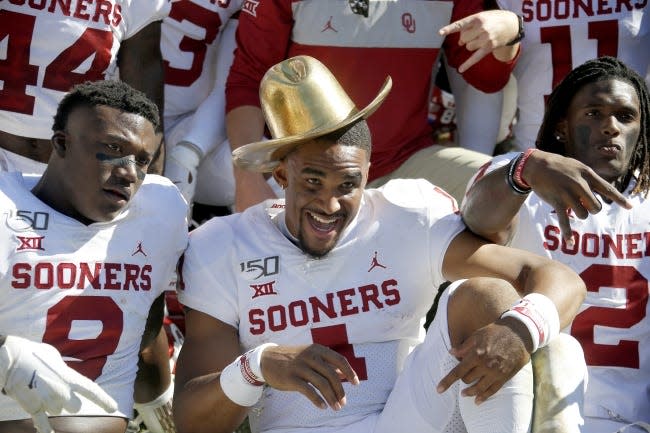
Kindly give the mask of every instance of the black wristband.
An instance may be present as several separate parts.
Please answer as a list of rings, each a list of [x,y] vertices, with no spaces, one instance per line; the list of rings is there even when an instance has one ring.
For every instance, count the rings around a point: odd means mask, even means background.
[[[517,15],[518,21],[518,33],[516,37],[505,45],[510,46],[514,45],[522,40],[525,36],[525,34],[523,24],[523,18],[521,15]]]
[[[519,195],[528,195],[532,190],[532,188],[522,188],[516,184],[513,178],[514,173],[517,165],[523,156],[523,152],[522,152],[510,161],[508,165],[508,169],[506,173],[506,181],[509,186],[511,190]]]

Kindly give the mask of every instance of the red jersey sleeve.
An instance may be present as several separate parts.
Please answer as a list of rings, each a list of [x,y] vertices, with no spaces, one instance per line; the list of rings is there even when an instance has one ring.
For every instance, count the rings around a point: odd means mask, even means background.
[[[290,37],[293,25],[293,15],[291,7],[292,0],[267,0],[258,2],[245,0],[240,14],[238,27],[236,35],[237,47],[226,85],[226,113],[239,106],[248,105],[259,106],[259,84],[266,71],[272,66],[286,58],[290,42]]]
[[[519,56],[519,51],[515,57],[510,62],[502,62],[495,58],[492,54],[488,54],[462,74],[465,80],[474,87],[486,93],[492,93],[501,90],[506,84]],[[448,62],[450,66],[457,68],[466,60],[470,57],[473,52],[469,51],[463,46],[458,45],[459,37],[459,33],[452,33],[446,37],[443,46],[444,51]],[[455,0],[453,9],[451,23],[471,15],[485,10],[482,0]]]

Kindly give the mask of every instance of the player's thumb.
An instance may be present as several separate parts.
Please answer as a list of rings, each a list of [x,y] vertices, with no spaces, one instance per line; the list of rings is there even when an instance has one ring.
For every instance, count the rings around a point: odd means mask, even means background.
[[[39,433],[55,433],[50,424],[47,414],[42,411],[31,414],[34,426]]]
[[[73,392],[83,396],[96,404],[109,413],[115,412],[118,408],[117,402],[101,388],[98,384],[83,376],[79,375],[77,376],[74,381],[70,381],[70,386]]]

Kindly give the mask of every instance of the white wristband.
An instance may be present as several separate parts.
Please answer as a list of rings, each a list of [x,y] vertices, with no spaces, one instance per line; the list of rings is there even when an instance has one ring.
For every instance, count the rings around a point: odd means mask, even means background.
[[[227,397],[235,403],[241,406],[248,407],[255,405],[262,395],[263,390],[264,378],[261,371],[261,356],[264,350],[272,346],[278,346],[273,343],[265,343],[243,354],[221,371],[220,382],[222,390]]]
[[[173,420],[172,413],[172,402],[174,390],[174,383],[172,382],[165,392],[152,401],[145,403],[135,403],[134,407],[138,412],[149,432],[154,433],[175,433],[176,431]]]
[[[532,353],[538,349],[547,345],[553,338],[559,334],[560,328],[559,316],[556,308],[554,304],[547,296],[537,293],[532,293],[527,295],[507,311],[500,317],[512,317],[517,319],[523,323],[529,331],[532,339],[533,344]]]

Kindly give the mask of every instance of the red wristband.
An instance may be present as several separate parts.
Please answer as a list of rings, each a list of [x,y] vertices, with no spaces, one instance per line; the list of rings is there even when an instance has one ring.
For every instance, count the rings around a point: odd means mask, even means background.
[[[533,152],[538,149],[530,148],[525,151],[522,155],[518,162],[513,174],[513,180],[516,184],[518,186],[524,189],[531,189],[530,185],[523,179],[522,174],[526,163],[528,159]]]

